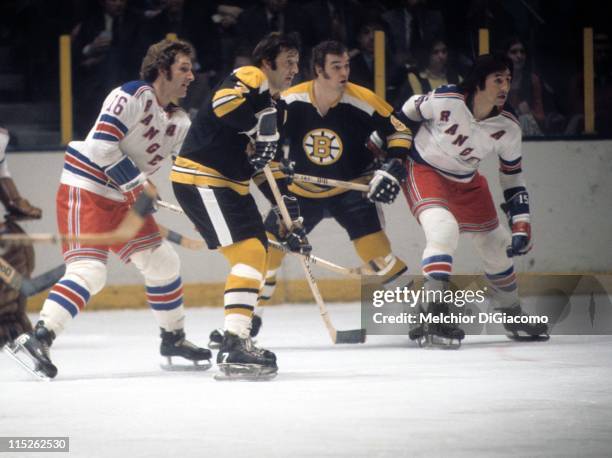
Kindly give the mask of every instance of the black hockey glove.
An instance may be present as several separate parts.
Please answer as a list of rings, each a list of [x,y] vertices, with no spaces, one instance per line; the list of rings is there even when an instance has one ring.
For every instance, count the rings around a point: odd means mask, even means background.
[[[372,179],[369,184],[370,189],[367,195],[368,199],[373,202],[380,202],[388,204],[393,202],[396,198],[400,191],[400,186],[406,178],[407,174],[405,167],[402,161],[396,158],[394,158],[385,162],[380,169],[376,170]]]
[[[511,229],[512,237],[511,245],[507,247],[507,253],[508,257],[519,256],[527,253],[532,249],[531,236],[530,214],[529,205],[529,196],[526,190],[522,190],[515,193],[505,203],[501,204],[501,208],[508,218],[509,225]]]
[[[299,203],[295,197],[283,196],[283,200],[291,218],[293,223],[292,227],[288,231],[283,222],[282,216],[277,206],[273,207],[273,211],[276,213],[279,224],[279,229],[278,233],[280,238],[280,242],[284,244],[290,251],[302,254],[308,254],[312,251],[312,247],[309,243],[307,237],[306,232],[303,226],[303,219],[300,215]]]
[[[255,170],[259,170],[266,166],[271,161],[275,158],[278,146],[279,134],[277,130],[277,114],[276,109],[270,108],[261,114],[258,121],[257,134],[255,140],[255,151],[249,157],[249,161]]]
[[[295,169],[295,162],[284,158],[279,161],[279,168],[281,172],[285,175],[286,179],[286,184],[288,185],[292,183],[294,178],[295,172],[294,167]]]

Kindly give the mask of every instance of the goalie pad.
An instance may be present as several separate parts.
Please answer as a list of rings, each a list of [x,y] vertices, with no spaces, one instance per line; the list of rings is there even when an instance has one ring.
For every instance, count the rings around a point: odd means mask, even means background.
[[[20,291],[16,290],[6,283],[2,282],[0,285],[0,348],[8,342],[13,340],[19,335],[23,333],[32,331],[32,326],[26,314],[26,298]],[[0,244],[0,255],[16,270],[25,278],[29,278],[34,268],[35,259],[33,247],[29,245]],[[0,225],[0,232],[3,234],[25,234],[22,228],[16,223],[12,221],[8,221]]]

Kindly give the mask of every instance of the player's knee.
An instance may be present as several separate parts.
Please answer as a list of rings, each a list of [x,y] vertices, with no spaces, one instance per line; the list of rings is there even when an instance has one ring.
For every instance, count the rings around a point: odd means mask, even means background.
[[[131,256],[131,260],[143,275],[148,285],[154,286],[158,283],[164,283],[174,279],[180,275],[180,259],[178,255],[168,242],[164,241],[160,246],[152,250],[151,249],[138,252]]]
[[[427,245],[438,250],[449,253],[454,253],[458,245],[459,233],[459,226],[456,219],[451,212],[446,209],[439,207],[434,207],[423,211],[419,216],[419,220],[424,231],[427,241]]]
[[[391,248],[390,243],[385,233],[381,230],[361,237],[354,240],[353,241],[354,246],[357,253],[364,262],[368,263],[376,259],[385,258],[391,255]]]
[[[261,275],[262,279],[265,274],[266,264],[268,255],[266,249],[259,239],[251,238],[250,239],[244,240],[223,248],[220,250],[226,258],[232,267],[240,265],[248,266],[257,271]]]
[[[105,264],[99,261],[87,259],[68,263],[66,268],[66,272],[63,278],[64,279],[72,280],[79,285],[84,286],[92,296],[100,292],[106,283],[107,273],[107,269]]]
[[[506,270],[512,264],[512,260],[506,255],[506,248],[510,243],[510,234],[501,225],[492,231],[475,233],[471,237],[476,248],[482,259],[484,265],[485,271],[495,273]]]

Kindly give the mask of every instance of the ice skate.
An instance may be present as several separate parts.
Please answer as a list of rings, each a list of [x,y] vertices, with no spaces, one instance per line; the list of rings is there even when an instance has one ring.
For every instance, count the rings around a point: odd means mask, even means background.
[[[161,364],[162,369],[170,371],[203,371],[209,369],[212,365],[211,361],[212,355],[211,351],[205,348],[198,347],[186,339],[183,329],[170,332],[161,329],[161,337],[160,354],[166,358],[166,362]],[[182,359],[177,362],[172,361],[172,357],[184,358],[192,363],[187,364]]]
[[[549,340],[548,325],[544,323],[503,323],[504,327],[507,333],[507,337],[516,341],[545,341]],[[501,307],[495,308],[495,310],[503,313],[507,317],[525,317],[530,316],[525,312],[524,312],[519,304],[508,307]]]
[[[209,342],[208,347],[211,349],[219,349],[223,340],[224,332],[222,328],[217,328],[210,333],[209,338]],[[262,325],[262,319],[260,315],[254,314],[252,318],[251,328],[250,335],[252,338],[257,336]],[[253,343],[257,342],[253,339]]]
[[[433,303],[429,305],[427,312],[420,312],[421,322],[410,329],[408,334],[410,339],[416,341],[419,347],[437,347],[447,349],[457,349],[461,347],[461,342],[465,336],[465,332],[455,324],[445,323],[437,323],[423,322],[424,317],[430,315],[434,317],[442,315],[449,315],[450,312],[447,304]]]
[[[31,374],[40,379],[47,380],[54,378],[57,374],[57,369],[50,359],[49,349],[55,337],[55,333],[47,329],[42,321],[39,321],[36,326],[32,334],[24,333],[17,337],[14,341],[7,344],[2,349],[22,367]]]
[[[215,376],[216,380],[266,380],[276,377],[278,369],[275,354],[271,351],[255,347],[250,337],[242,338],[229,332],[225,332],[222,343],[217,356],[217,364],[221,372]]]

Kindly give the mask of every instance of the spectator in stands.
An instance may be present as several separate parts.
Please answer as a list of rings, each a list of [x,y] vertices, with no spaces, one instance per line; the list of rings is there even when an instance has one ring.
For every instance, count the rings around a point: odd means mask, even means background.
[[[176,34],[178,38],[188,41],[193,45],[197,53],[194,69],[197,72],[205,72],[214,68],[216,64],[219,40],[217,31],[213,24],[212,17],[216,10],[216,6],[208,2],[202,2],[195,0],[163,0],[157,9],[145,11],[145,21],[143,35],[147,38],[145,43],[146,49],[151,44],[165,38],[170,33]]]
[[[435,38],[418,51],[417,56],[418,66],[409,70],[406,80],[400,88],[396,104],[400,109],[402,103],[414,94],[425,94],[443,85],[460,83],[462,79],[455,67],[449,61],[449,50],[444,39],[440,38]]]
[[[430,6],[427,0],[404,0],[401,7],[390,10],[383,14],[383,19],[387,23],[390,36],[390,44],[393,50],[393,57],[395,66],[416,66],[416,50],[425,42],[430,42],[435,36],[444,36],[445,26],[441,11]]]
[[[301,42],[311,42],[310,31],[311,24],[309,24],[306,16],[301,6],[295,3],[288,7],[288,0],[262,0],[257,4],[247,9],[238,17],[238,24],[237,28],[240,35],[240,46],[248,47],[252,50],[256,43],[269,33],[275,31],[283,33],[287,33],[294,32],[298,34]]]
[[[370,13],[359,27],[357,36],[358,48],[349,51],[350,61],[350,81],[374,91],[374,69],[375,31],[385,31],[385,25],[383,21]],[[386,80],[387,88],[392,94],[396,90],[398,81],[398,74],[397,67],[393,64],[392,59],[386,57]]]
[[[75,66],[75,125],[76,135],[85,136],[97,117],[99,107],[107,93],[123,81],[138,79],[138,65],[145,51],[138,45],[141,21],[138,16],[126,8],[128,0],[100,0],[98,7],[87,15],[84,20],[75,27],[72,32],[73,48],[73,62]]]
[[[220,38],[212,18],[218,8],[211,2],[202,2],[198,0],[159,0],[143,13],[144,18],[143,31],[141,35],[143,42],[142,49],[146,49],[152,44],[166,38],[168,34],[174,34],[179,38],[192,44],[196,52],[193,62],[194,81],[190,86],[187,96],[179,103],[192,117],[210,93],[210,84],[215,81],[215,76],[218,70],[218,51],[220,47]]]
[[[362,16],[363,7],[358,0],[339,0],[335,1],[327,0],[315,0],[307,3],[304,8],[308,16],[308,21],[312,28],[312,32],[310,36],[311,42],[303,43],[303,46],[312,47],[323,41],[332,40],[338,41],[345,44],[350,49],[357,47],[356,37],[353,31],[357,29]]]
[[[595,128],[596,134],[608,138],[612,136],[612,61],[611,55],[612,47],[608,33],[596,33],[594,37],[594,77],[595,99]],[[570,81],[569,94],[572,111],[572,115],[565,132],[566,135],[576,135],[584,133],[584,79],[582,70]]]
[[[505,55],[513,61],[513,75],[508,100],[518,116],[524,136],[542,136],[545,123],[545,115],[543,99],[543,85],[539,76],[532,71],[531,61],[527,57],[526,47],[523,41],[517,36],[512,36],[506,40],[502,50]]]
[[[237,25],[239,16],[243,12],[243,8],[234,3],[224,2],[216,6],[216,11],[211,20],[215,23],[217,32],[219,39],[219,46],[216,50],[217,60],[218,58],[216,71],[217,75],[224,75],[230,72],[233,68],[237,68],[233,64],[237,50],[239,37]],[[246,53],[250,56],[250,52]]]

